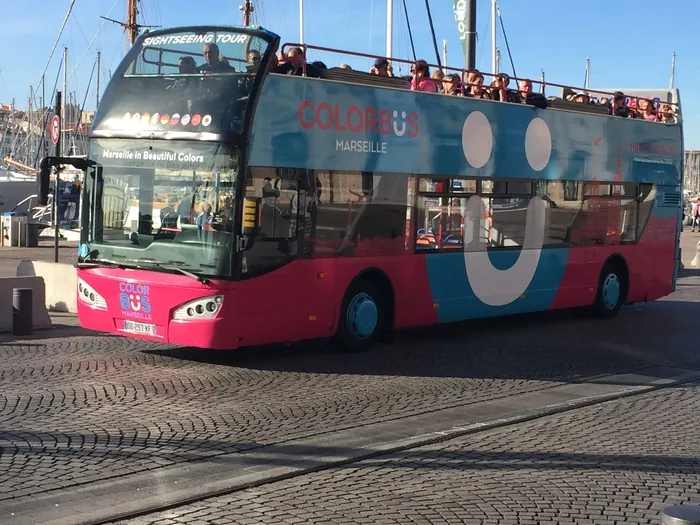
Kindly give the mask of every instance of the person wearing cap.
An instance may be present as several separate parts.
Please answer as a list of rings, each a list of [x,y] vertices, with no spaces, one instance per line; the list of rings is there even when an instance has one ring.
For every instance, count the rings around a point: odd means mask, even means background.
[[[629,118],[631,113],[630,109],[626,106],[626,98],[624,94],[620,91],[616,91],[613,96],[613,100],[612,115],[624,118]]]
[[[380,58],[375,61],[373,66],[370,70],[370,74],[385,77],[392,77],[391,68],[388,60],[384,58]]]

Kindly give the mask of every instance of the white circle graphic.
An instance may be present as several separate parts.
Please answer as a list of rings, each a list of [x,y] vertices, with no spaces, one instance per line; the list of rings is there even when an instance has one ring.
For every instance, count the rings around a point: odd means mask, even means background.
[[[528,162],[532,169],[539,172],[543,170],[549,162],[552,150],[552,140],[550,131],[546,122],[540,118],[535,118],[529,124],[526,132],[525,143],[525,151]]]
[[[479,111],[474,111],[468,115],[463,125],[462,138],[463,151],[466,159],[471,166],[475,168],[481,168],[487,163],[491,156],[493,145],[493,135],[491,126],[488,119],[485,114]]]

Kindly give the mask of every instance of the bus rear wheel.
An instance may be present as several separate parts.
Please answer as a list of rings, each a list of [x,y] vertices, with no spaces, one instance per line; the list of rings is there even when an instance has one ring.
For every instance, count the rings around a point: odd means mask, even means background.
[[[616,316],[626,300],[628,283],[626,273],[622,265],[616,262],[610,262],[605,264],[600,275],[598,289],[594,306],[594,311],[597,316],[603,318],[611,318]]]
[[[360,352],[372,348],[387,329],[387,302],[381,291],[371,282],[367,280],[360,280],[350,286],[346,293],[342,304],[338,326],[335,337],[335,343],[343,352]]]

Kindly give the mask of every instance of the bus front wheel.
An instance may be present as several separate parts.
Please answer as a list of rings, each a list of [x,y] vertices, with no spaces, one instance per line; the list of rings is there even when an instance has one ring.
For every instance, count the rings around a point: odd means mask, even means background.
[[[624,269],[623,265],[617,262],[612,261],[605,264],[601,272],[596,298],[594,305],[595,314],[599,317],[606,318],[610,318],[615,317],[626,301],[628,281],[627,280],[627,273]]]
[[[348,352],[358,352],[370,349],[387,329],[387,302],[381,291],[372,282],[363,279],[358,281],[350,286],[346,293],[342,304],[338,326],[335,337],[335,343],[342,350]]]

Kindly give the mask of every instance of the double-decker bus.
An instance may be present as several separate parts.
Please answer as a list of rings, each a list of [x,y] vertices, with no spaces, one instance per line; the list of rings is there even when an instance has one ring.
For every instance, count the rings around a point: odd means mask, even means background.
[[[399,328],[562,308],[589,307],[604,317],[613,317],[624,304],[657,299],[674,291],[681,217],[682,125],[614,117],[597,105],[554,100],[541,106],[410,91],[407,80],[330,67],[314,77],[272,73],[281,39],[260,27],[188,27],[153,32],[141,36],[117,69],[103,97],[92,128],[82,193],[82,234],[78,262],[78,308],[81,325],[89,329],[207,349],[222,349],[333,336],[347,350],[366,349]],[[48,167],[66,160],[47,158],[39,180],[46,193]],[[670,96],[680,116],[676,91]]]

